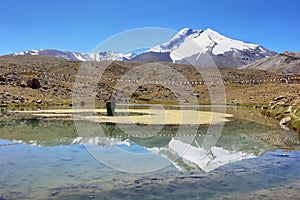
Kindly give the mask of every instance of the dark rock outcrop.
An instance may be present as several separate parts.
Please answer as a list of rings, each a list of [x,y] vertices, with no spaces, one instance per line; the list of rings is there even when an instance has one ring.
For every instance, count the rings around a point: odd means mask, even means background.
[[[39,89],[41,86],[40,81],[38,79],[34,78],[33,77],[30,81],[29,80],[27,84],[30,88],[35,89]]]

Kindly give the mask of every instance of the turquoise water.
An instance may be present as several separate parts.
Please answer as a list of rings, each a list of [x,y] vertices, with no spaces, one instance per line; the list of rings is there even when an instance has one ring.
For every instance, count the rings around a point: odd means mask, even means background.
[[[300,183],[300,149],[298,136],[293,132],[281,130],[275,125],[264,125],[249,119],[244,119],[246,115],[236,112],[237,117],[231,119],[232,121],[225,124],[221,136],[207,155],[204,143],[208,126],[200,126],[196,135],[188,135],[189,126],[185,127],[187,134],[183,136],[176,136],[177,126],[166,126],[155,136],[148,138],[127,135],[115,124],[101,124],[107,138],[92,136],[84,138],[78,135],[73,122],[69,121],[18,120],[4,121],[0,122],[0,199],[164,199],[168,198],[183,199],[247,199],[252,198],[273,199],[292,198],[285,195],[297,194]],[[127,173],[123,171],[134,169],[139,170],[145,170],[145,173]],[[180,148],[185,148],[188,146],[184,154],[180,154]],[[273,191],[277,192],[275,197]]]

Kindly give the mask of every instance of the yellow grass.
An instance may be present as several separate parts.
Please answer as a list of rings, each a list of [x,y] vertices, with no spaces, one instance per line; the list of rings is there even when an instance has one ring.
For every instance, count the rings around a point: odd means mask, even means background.
[[[89,109],[58,109],[56,110],[51,110],[29,111],[11,111],[14,112],[27,114],[31,114],[35,116],[45,117],[49,118],[64,117],[72,117],[76,120],[86,120],[94,122],[106,123],[108,122],[112,123],[129,124],[161,125],[178,125],[183,124],[187,125],[208,124],[216,124],[228,121],[227,117],[232,117],[232,115],[223,113],[211,112],[198,111],[192,110],[176,110],[154,109],[116,109],[116,113],[136,113],[140,114],[140,115],[118,116],[106,116],[96,114],[98,113],[106,113],[106,109],[97,109],[93,110]]]

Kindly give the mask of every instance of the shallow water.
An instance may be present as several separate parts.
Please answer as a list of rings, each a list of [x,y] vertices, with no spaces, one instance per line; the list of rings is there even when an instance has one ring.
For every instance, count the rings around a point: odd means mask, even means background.
[[[217,138],[216,143],[211,149],[207,147],[207,141],[214,141],[215,136],[205,134],[210,126],[202,125],[192,134],[193,126],[183,126],[184,133],[177,135],[178,126],[165,126],[156,134],[150,137],[146,134],[140,133],[128,134],[117,125],[109,123],[99,125],[106,136],[98,135],[93,123],[83,122],[84,127],[89,127],[90,135],[79,135],[73,121],[65,121],[29,119],[4,121],[0,122],[0,199],[150,199],[164,199],[168,198],[185,199],[232,199],[267,198],[272,199],[293,198],[292,194],[297,194],[300,183],[300,149],[298,136],[293,132],[281,130],[278,125],[259,115],[251,109],[239,108],[232,108],[227,111],[236,116],[225,123],[221,136]],[[272,196],[276,190],[276,197]]]

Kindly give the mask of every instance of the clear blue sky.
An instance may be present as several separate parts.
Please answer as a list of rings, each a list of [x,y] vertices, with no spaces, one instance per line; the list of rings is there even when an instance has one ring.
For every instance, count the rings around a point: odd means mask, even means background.
[[[249,1],[243,0],[81,0],[0,0],[0,55],[2,55],[24,50],[47,48],[83,52],[89,52],[102,41],[113,35],[125,30],[142,27],[162,27],[177,30],[187,27],[194,29],[202,29],[211,28],[228,37],[254,43],[260,44],[269,49],[279,52],[287,50],[300,52],[300,0],[253,0]]]

